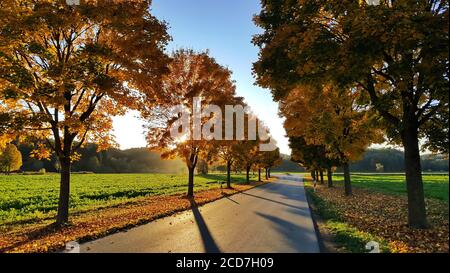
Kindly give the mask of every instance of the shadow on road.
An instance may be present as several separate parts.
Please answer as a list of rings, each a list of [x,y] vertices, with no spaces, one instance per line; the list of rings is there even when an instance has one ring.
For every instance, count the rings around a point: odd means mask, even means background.
[[[241,193],[241,194],[249,196],[256,198],[262,199],[267,201],[275,203],[292,208],[299,210],[303,210],[304,208],[292,205],[282,202],[274,200],[260,196],[255,195],[244,192]]]
[[[271,187],[267,187],[266,190],[270,192],[282,195],[284,199],[288,199],[297,200],[304,202],[307,202],[306,197],[304,193],[303,184],[302,186],[301,182],[282,180],[278,180],[271,185]]]
[[[206,253],[219,253],[221,252],[210,232],[199,210],[198,209],[196,202],[194,200],[190,199],[191,209],[193,213],[196,223],[200,232],[204,248]]]
[[[303,227],[290,222],[275,216],[270,215],[258,212],[256,214],[270,221],[275,224],[277,229],[285,238],[287,243],[289,243],[297,252],[304,253],[315,253],[320,251],[318,247],[317,241],[315,239],[316,234],[312,231]]]
[[[239,202],[236,201],[232,199],[227,196],[225,196],[226,199],[234,203],[239,205]]]

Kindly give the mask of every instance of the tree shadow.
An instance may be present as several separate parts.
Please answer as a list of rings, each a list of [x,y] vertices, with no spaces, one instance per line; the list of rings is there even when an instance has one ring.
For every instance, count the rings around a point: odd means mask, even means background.
[[[193,198],[189,199],[191,205],[191,209],[192,211],[202,239],[204,248],[206,253],[219,253],[221,252],[210,232],[198,208],[197,204]]]
[[[282,234],[286,241],[296,252],[303,253],[315,253],[320,252],[319,246],[316,237],[315,233],[314,228],[311,230],[285,220],[278,217],[258,212],[256,212],[257,215],[265,219],[270,221],[275,224],[275,228]]]
[[[252,197],[261,199],[267,201],[271,202],[285,206],[298,210],[304,210],[305,208],[300,207],[296,206],[286,203],[274,200],[260,196],[251,194],[246,192],[242,192],[241,194]]]
[[[207,179],[212,181],[206,183],[219,183],[226,184],[226,174],[202,174],[198,176]],[[246,181],[245,177],[240,177],[232,176],[231,178],[231,182],[234,184],[245,184],[246,182]]]
[[[225,194],[225,198],[230,201],[234,203],[239,205],[240,203],[232,199],[226,195]]]
[[[277,181],[277,182],[270,184],[270,186],[265,188],[267,191],[281,195],[285,199],[297,200],[298,201],[307,202],[305,192],[304,194],[304,189],[301,183],[296,182],[292,181]]]

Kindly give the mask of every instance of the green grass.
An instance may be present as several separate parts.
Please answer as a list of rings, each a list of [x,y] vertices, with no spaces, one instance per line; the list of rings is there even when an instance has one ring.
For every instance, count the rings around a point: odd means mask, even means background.
[[[112,206],[137,201],[141,198],[157,195],[168,195],[187,192],[187,175],[176,174],[172,175],[168,174],[72,174],[71,179],[70,208],[71,213]],[[57,209],[59,189],[59,174],[46,174],[44,175],[0,175],[0,225],[11,224],[24,221],[54,217]],[[194,191],[220,187],[220,182],[225,181],[226,176],[221,174],[211,174],[207,175],[196,175],[194,182]],[[232,175],[233,183],[245,183],[245,175]]]
[[[333,237],[334,241],[338,246],[342,247],[347,251],[353,253],[361,253],[370,252],[365,247],[368,242],[373,241],[379,243],[381,252],[391,252],[386,242],[381,239],[366,232],[359,231],[358,229],[354,228],[343,222],[330,220],[326,224],[326,228],[334,235]]]
[[[365,174],[360,173],[351,175],[351,181],[353,186],[363,188],[388,194],[406,195],[406,187],[405,176],[402,174]],[[448,203],[449,197],[449,174],[424,174],[423,177],[425,197],[437,199],[444,201]],[[335,183],[338,185],[343,183],[343,174],[335,174],[333,177]]]
[[[328,203],[317,195],[311,187],[307,187],[306,191],[314,205],[314,212],[320,216],[325,222],[325,227],[333,236],[333,240],[339,248],[343,248],[346,252],[357,253],[363,253],[368,252],[365,247],[368,242],[374,241],[379,243],[381,252],[390,252],[386,242],[381,238],[366,232],[361,231],[344,222],[338,212],[334,209],[332,205]]]

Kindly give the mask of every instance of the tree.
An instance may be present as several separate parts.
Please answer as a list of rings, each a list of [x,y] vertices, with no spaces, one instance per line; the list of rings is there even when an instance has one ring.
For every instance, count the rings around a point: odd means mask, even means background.
[[[200,159],[197,164],[198,164],[197,167],[197,172],[200,174],[204,175],[208,174],[209,170],[208,163],[206,160],[202,159]]]
[[[250,172],[253,165],[257,163],[259,151],[258,142],[257,140],[248,140],[244,141],[240,141],[236,146],[236,164],[237,164],[244,167],[246,172],[246,182],[249,183],[250,181]]]
[[[0,170],[2,170],[5,174],[9,174],[10,172],[19,170],[22,165],[22,156],[20,152],[14,144],[8,144],[4,150],[0,152]]]
[[[249,129],[248,125],[252,122],[256,125],[254,129],[257,131],[257,126],[259,126],[257,117],[253,114],[244,102],[242,97],[237,97],[229,104],[233,104],[233,107],[242,107],[243,115],[238,118],[238,114],[233,114],[232,120],[234,125],[242,121],[244,139],[240,139],[240,136],[237,135],[237,129],[233,131],[233,140],[229,140],[225,139],[217,141],[214,141],[213,148],[210,152],[214,155],[211,159],[216,160],[226,165],[227,179],[227,188],[231,188],[231,169],[234,165],[236,171],[245,166],[247,177],[247,183],[249,183],[249,174],[251,167],[256,161],[257,152],[259,148],[257,145],[259,142],[259,132],[256,132],[256,140],[245,139],[245,136],[249,136]],[[223,115],[222,125],[223,131],[227,130],[226,126],[226,122]],[[222,111],[226,111],[224,108]],[[238,120],[240,117],[242,120]]]
[[[219,141],[215,143],[214,152],[212,153],[216,156],[212,157],[219,160],[219,162],[226,164],[227,181],[226,179],[227,187],[227,188],[231,188],[231,170],[232,166],[235,162],[236,156],[236,143],[232,141]]]
[[[264,151],[260,152],[261,154],[261,159],[260,163],[265,169],[265,178],[268,179],[270,178],[270,172],[271,168],[276,166],[281,163],[281,159],[280,155],[279,148],[274,149],[276,150],[270,151]]]
[[[332,176],[332,170],[333,166],[341,165],[339,161],[335,159],[327,157],[326,147],[323,145],[308,144],[303,136],[290,136],[289,139],[289,145],[291,149],[291,160],[298,163],[304,167],[312,172],[314,179],[315,177],[315,170],[319,168],[327,170],[327,181],[328,187],[333,187]]]
[[[207,158],[210,151],[213,147],[214,139],[207,139],[201,135],[203,128],[210,121],[216,118],[222,119],[222,117],[216,117],[214,112],[210,113],[209,117],[200,117],[196,124],[195,118],[191,118],[188,114],[194,114],[194,108],[201,112],[202,108],[195,99],[201,97],[202,103],[219,106],[219,110],[230,101],[234,101],[235,93],[235,86],[231,79],[231,71],[221,66],[205,52],[199,53],[184,49],[173,52],[172,61],[169,65],[169,73],[163,78],[163,87],[161,91],[166,97],[165,103],[154,109],[150,108],[143,114],[148,123],[148,130],[147,139],[149,148],[162,151],[162,157],[167,158],[179,157],[185,161],[189,173],[187,197],[194,197],[194,172],[199,158]],[[178,136],[172,136],[172,126],[177,128]],[[175,111],[171,111],[172,106],[179,106]],[[183,128],[183,120],[187,123],[187,128]]]
[[[234,164],[237,157],[238,150],[237,149],[238,142],[236,140],[236,130],[233,133],[233,140],[229,140],[221,139],[223,140],[214,141],[211,151],[212,156],[212,160],[218,160],[219,163],[225,163],[227,176],[226,181],[227,188],[231,188],[231,169]],[[234,103],[243,107],[244,105],[241,98],[238,98]],[[225,126],[225,116],[222,115],[222,129],[226,129]],[[236,122],[237,117],[233,113],[233,122]],[[225,109],[223,108],[220,110],[224,111]]]
[[[366,109],[358,104],[357,101],[362,99],[361,94],[353,89],[333,86],[331,85],[301,85],[290,92],[283,100],[281,107],[281,112],[286,118],[284,125],[287,131],[289,136],[302,136],[307,144],[317,145],[322,143],[325,156],[339,163],[344,169],[344,185],[346,195],[352,195],[349,165],[351,161],[359,160],[369,145],[375,142],[380,142],[383,140],[382,131],[377,128],[377,123],[373,116],[373,112]],[[315,161],[316,169],[320,173],[322,167],[322,163],[319,156]]]
[[[287,155],[288,154],[281,154],[282,161],[281,161],[280,165],[276,166],[272,169],[273,171],[282,172],[304,172],[305,170],[306,169],[296,162],[292,161],[292,159],[291,154]]]
[[[439,140],[431,136],[433,131],[448,132],[448,123],[444,122],[448,113],[448,54],[449,50],[448,37],[448,1],[409,0],[381,1],[378,6],[368,5],[363,1],[279,1],[271,0],[263,2],[262,12],[255,18],[255,23],[266,31],[254,38],[254,43],[261,48],[260,58],[254,65],[258,83],[262,86],[272,89],[275,99],[283,98],[298,82],[312,83],[333,81],[340,85],[351,85],[365,92],[369,97],[365,104],[376,110],[382,119],[391,141],[402,144],[405,150],[405,163],[408,198],[408,222],[411,227],[422,228],[427,226],[419,148],[419,138],[424,137],[427,145],[441,149],[448,146],[448,137],[447,143],[434,145]]]
[[[7,0],[0,3],[0,104],[7,104],[10,117],[28,121],[22,126],[23,132],[43,140],[46,146],[41,145],[35,155],[46,158],[51,154],[45,151],[50,148],[57,156],[61,166],[61,178],[57,220],[58,226],[68,222],[68,217],[71,163],[76,155],[76,150],[82,146],[85,141],[96,142],[101,150],[114,142],[110,132],[112,128],[111,116],[124,114],[127,109],[139,109],[143,101],[156,103],[159,99],[159,89],[161,74],[165,73],[168,58],[164,53],[164,47],[169,39],[165,24],[159,21],[149,13],[151,1],[141,0],[136,1],[116,0],[82,1],[80,5],[70,6],[63,1],[54,0],[44,1],[21,1]]]
[[[261,169],[265,168],[264,157],[264,152],[260,151],[256,154],[254,165],[258,172],[258,182],[260,182],[262,181],[261,176]]]
[[[6,148],[6,147],[12,140],[17,139],[17,129],[21,127],[23,120],[16,118],[13,114],[8,111],[8,105],[2,103],[1,98],[1,92],[0,94],[0,151]],[[0,92],[1,90],[1,84],[0,86]]]

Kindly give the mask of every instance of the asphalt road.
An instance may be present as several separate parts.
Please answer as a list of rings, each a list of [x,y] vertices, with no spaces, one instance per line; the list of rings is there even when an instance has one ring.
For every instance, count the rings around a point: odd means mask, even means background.
[[[228,253],[239,252],[249,253],[260,252],[310,252],[319,252],[318,242],[302,182],[284,180],[288,177],[283,177],[283,179],[205,205],[191,210],[157,220],[150,223],[102,238],[94,241],[81,244],[80,251],[89,253],[100,252],[198,252],[224,252]]]

